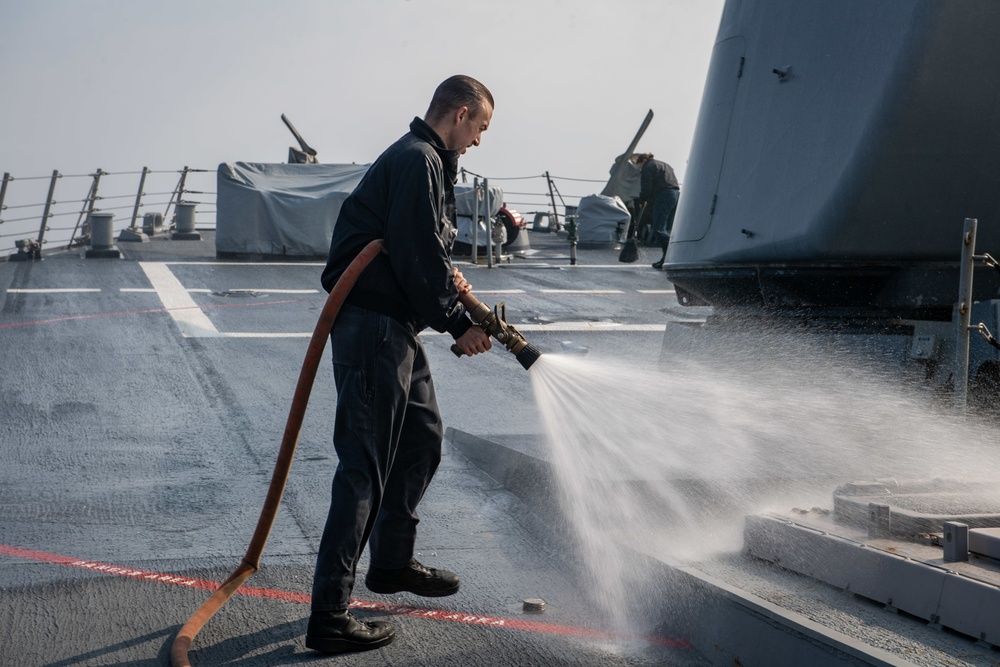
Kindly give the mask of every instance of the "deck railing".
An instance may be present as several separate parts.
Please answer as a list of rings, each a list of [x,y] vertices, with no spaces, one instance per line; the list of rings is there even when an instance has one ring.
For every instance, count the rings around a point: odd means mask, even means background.
[[[195,204],[195,227],[200,230],[214,230],[216,217],[216,170],[185,167],[178,170],[155,170],[144,166],[140,170],[109,172],[99,168],[91,173],[64,174],[57,170],[48,175],[22,177],[5,172],[0,183],[0,262],[23,247],[36,247],[37,255],[87,245],[90,235],[89,220],[92,213],[114,213],[113,233],[116,239],[123,230],[141,231],[147,220],[160,216],[168,229],[177,204],[183,202]],[[582,184],[601,185],[607,180],[575,178],[552,175],[548,172],[536,175],[501,177],[479,175],[463,169],[460,176],[464,182],[478,177],[504,189],[504,204],[509,208],[516,209],[530,222],[536,213],[545,213],[558,228],[567,208],[571,210],[581,198],[600,189]],[[561,182],[568,189],[575,188],[581,192],[563,193],[559,186]]]
[[[37,247],[37,254],[85,245],[89,238],[89,219],[91,214],[101,212],[114,214],[114,231],[116,235],[126,229],[136,230],[141,228],[147,215],[154,214],[169,222],[178,202],[196,203],[196,225],[211,228],[215,225],[215,170],[195,169],[186,166],[179,170],[154,170],[144,167],[139,171],[107,172],[100,168],[85,174],[64,174],[55,169],[50,175],[21,177],[5,172],[0,183],[0,261],[16,249],[28,246]]]

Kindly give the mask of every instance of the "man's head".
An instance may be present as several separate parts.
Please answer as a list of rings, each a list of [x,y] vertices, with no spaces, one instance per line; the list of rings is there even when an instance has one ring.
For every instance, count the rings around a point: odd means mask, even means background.
[[[468,147],[479,145],[482,133],[489,127],[494,107],[494,101],[491,93],[482,83],[470,77],[462,75],[454,75],[438,85],[424,119],[438,134],[449,149],[460,150],[463,155]]]

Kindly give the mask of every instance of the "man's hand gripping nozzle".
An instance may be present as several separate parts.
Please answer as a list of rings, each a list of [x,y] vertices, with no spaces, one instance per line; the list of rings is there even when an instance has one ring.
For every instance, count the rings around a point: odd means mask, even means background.
[[[542,354],[539,350],[527,342],[523,335],[512,325],[506,321],[506,310],[505,305],[502,301],[493,309],[481,302],[469,293],[460,295],[459,299],[465,306],[467,311],[475,324],[506,347],[527,371]],[[458,356],[462,356],[463,352],[454,344],[451,349]]]

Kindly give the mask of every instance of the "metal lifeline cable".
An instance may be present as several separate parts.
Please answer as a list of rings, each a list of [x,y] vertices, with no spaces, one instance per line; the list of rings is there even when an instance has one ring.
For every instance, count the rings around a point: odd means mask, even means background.
[[[54,213],[49,213],[48,217],[57,217],[71,215],[78,215],[81,213],[75,209],[70,211],[65,211]]]
[[[550,178],[554,179],[572,181],[583,182],[602,183],[606,183],[606,180],[586,179],[575,178],[550,175]]]
[[[41,207],[45,205],[45,201],[41,203],[33,204],[29,204],[13,205],[9,206],[5,205],[4,210],[9,210],[26,208],[37,207]]]
[[[136,194],[132,194],[117,195],[105,196],[100,196],[96,199],[110,200],[115,199],[134,199]]]
[[[511,177],[488,177],[490,181],[522,180],[543,179],[545,178],[544,175],[539,175],[535,176]],[[480,177],[481,178],[488,178],[486,177]]]
[[[96,212],[104,211],[125,210],[131,210],[135,208],[134,205],[122,205],[124,206],[108,207],[102,207],[93,209]],[[144,206],[144,204],[140,204],[140,207]]]
[[[484,179],[488,178],[490,180],[524,180],[540,178],[545,178],[544,174],[540,175],[513,177],[487,177],[468,170],[464,168],[460,171],[464,174],[470,175],[477,178]]]
[[[12,177],[10,180],[12,181],[15,180],[23,181],[32,180],[51,180],[52,176],[50,173],[50,175],[42,176],[18,177],[16,179]],[[58,176],[62,178],[62,175]]]
[[[519,196],[531,196],[548,197],[547,194],[524,192],[504,192],[505,195],[509,194]],[[566,194],[565,197],[576,198],[581,198],[588,195],[578,195]]]

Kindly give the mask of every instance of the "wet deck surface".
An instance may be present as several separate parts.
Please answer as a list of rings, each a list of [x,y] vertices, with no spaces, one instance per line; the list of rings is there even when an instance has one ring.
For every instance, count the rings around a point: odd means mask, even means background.
[[[319,264],[304,262],[216,262],[210,236],[203,242],[120,243],[124,259],[84,259],[81,254],[52,255],[37,263],[0,263],[0,347],[4,361],[0,397],[0,665],[167,665],[172,638],[185,620],[239,563],[257,521],[306,345],[326,295],[318,291]],[[464,580],[459,595],[436,600],[371,594],[361,584],[354,592],[362,617],[389,617],[398,627],[393,645],[370,653],[324,659],[303,645],[314,554],[327,508],[327,491],[336,463],[330,440],[334,396],[327,352],[316,384],[284,501],[259,571],[199,634],[190,653],[193,664],[508,665],[704,665],[707,660],[651,608],[623,639],[577,585],[572,557],[529,508],[446,443],[444,461],[422,507],[417,556],[428,565],[456,570]],[[569,268],[566,245],[553,235],[538,235],[539,252],[496,269],[467,266],[467,276],[485,301],[506,300],[511,321],[543,327],[525,335],[544,352],[566,338],[584,339],[594,349],[615,349],[624,333],[602,325],[625,324],[633,354],[656,353],[662,333],[662,308],[677,308],[663,275],[642,264],[616,266],[617,250],[581,251],[581,266]],[[529,436],[539,431],[527,374],[502,349],[475,360],[452,358],[445,337],[425,336],[446,423],[469,431]],[[525,598],[543,598],[548,604],[544,614],[523,613]],[[579,288],[617,290],[602,294],[565,292]]]
[[[304,352],[323,302],[318,263],[218,261],[208,234],[203,242],[120,243],[124,259],[88,260],[76,253],[48,256],[39,263],[0,263],[0,666],[168,665],[170,644],[179,627],[238,564],[249,542],[268,483]],[[307,650],[303,644],[314,555],[327,509],[328,488],[336,463],[330,439],[335,399],[327,351],[318,374],[284,501],[258,573],[200,632],[190,654],[193,665],[731,665],[740,653],[784,657],[760,664],[818,664],[798,647],[816,649],[818,633],[833,632],[840,652],[824,664],[996,665],[997,651],[814,581],[732,554],[709,562],[688,564],[644,586],[625,637],[581,587],[575,554],[552,527],[545,494],[504,487],[480,455],[447,440],[441,469],[422,504],[417,556],[428,565],[455,570],[464,578],[460,594],[435,600],[355,590],[359,616],[389,618],[397,627],[397,641],[378,651],[328,658]],[[476,293],[488,303],[506,300],[509,318],[546,354],[567,340],[590,349],[590,355],[649,361],[658,357],[666,322],[705,314],[678,306],[665,275],[648,267],[660,252],[643,248],[646,258],[634,264],[619,264],[615,248],[580,250],[580,265],[571,268],[564,236],[531,233],[531,252],[494,268],[463,265]],[[544,461],[547,455],[528,374],[502,349],[474,359],[455,359],[446,336],[424,335],[444,418],[453,438],[472,433],[495,452],[503,448]],[[523,612],[525,598],[543,598],[548,606],[542,615]]]

